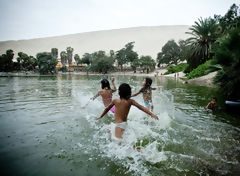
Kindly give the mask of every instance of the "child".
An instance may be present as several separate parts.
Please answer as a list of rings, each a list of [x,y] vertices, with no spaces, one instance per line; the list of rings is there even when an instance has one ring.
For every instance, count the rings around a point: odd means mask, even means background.
[[[217,98],[213,97],[212,99],[205,108],[206,110],[210,109],[214,111],[217,109]]]
[[[131,99],[130,100],[131,94],[131,88],[128,84],[124,83],[119,86],[119,94],[120,98],[116,99],[115,99],[106,107],[101,116],[98,117],[97,120],[101,118],[114,106],[116,107],[116,110],[114,115],[115,121],[115,137],[118,139],[122,139],[122,136],[125,129],[127,125],[127,118],[131,105],[133,105],[137,107],[139,109],[150,115],[152,117],[158,120],[158,117],[151,112],[146,108],[137,103],[135,100]]]
[[[152,82],[152,79],[150,78],[145,78],[143,84],[143,88],[140,89],[140,91],[132,95],[132,97],[139,95],[141,93],[143,93],[143,97],[145,104],[145,105],[148,109],[149,110],[153,111],[152,96],[152,90],[156,90],[156,88],[152,88],[151,86]]]
[[[112,92],[113,94],[116,90],[116,87],[114,83],[114,79],[115,80],[113,76],[112,79],[113,89],[110,88],[110,85],[108,80],[107,79],[103,79],[101,82],[101,86],[102,90],[101,90],[92,98],[90,99],[94,100],[99,96],[101,95],[104,106],[106,107],[111,103],[112,99]],[[113,114],[115,111],[115,106],[113,106],[110,110]]]

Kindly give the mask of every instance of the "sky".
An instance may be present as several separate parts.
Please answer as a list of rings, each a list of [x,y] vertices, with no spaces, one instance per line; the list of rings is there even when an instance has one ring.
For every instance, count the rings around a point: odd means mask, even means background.
[[[240,0],[0,0],[0,41],[38,38],[86,32],[104,30],[124,28],[144,26],[177,25],[193,25],[200,17],[205,18],[214,16],[214,14],[220,15],[224,15],[233,3],[237,4],[239,7]]]

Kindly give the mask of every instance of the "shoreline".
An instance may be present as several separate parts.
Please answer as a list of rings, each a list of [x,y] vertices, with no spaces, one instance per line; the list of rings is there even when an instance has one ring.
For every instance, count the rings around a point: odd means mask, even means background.
[[[134,73],[133,71],[115,72],[111,72],[107,73],[106,75],[114,75],[112,76],[120,75],[133,76],[152,77],[156,77],[161,78],[159,77],[172,78],[176,78],[186,84],[192,84],[200,86],[212,87],[216,87],[217,86],[213,84],[213,79],[217,72],[214,72],[210,73],[207,75],[200,77],[188,80],[186,80],[185,74],[182,72],[174,73],[167,75],[162,75],[168,70],[164,69],[157,69],[156,71],[148,73],[139,73],[141,72]],[[52,74],[44,75],[40,75],[39,73],[33,72],[0,72],[0,77],[45,77],[61,75],[105,75],[105,74],[101,74],[92,72],[90,72],[87,74],[87,72],[59,72],[56,74],[50,75]]]

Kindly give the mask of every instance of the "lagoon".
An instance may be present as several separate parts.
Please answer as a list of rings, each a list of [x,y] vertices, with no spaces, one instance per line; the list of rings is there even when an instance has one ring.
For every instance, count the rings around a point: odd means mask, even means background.
[[[214,88],[184,84],[178,80],[163,77],[153,78],[153,86],[158,88],[153,94],[154,113],[158,115],[159,121],[150,118],[136,108],[132,107],[129,114],[128,127],[125,133],[125,144],[120,146],[112,141],[110,132],[113,121],[111,114],[98,121],[94,120],[102,113],[104,108],[100,97],[92,102],[84,109],[79,108],[86,104],[91,97],[95,95],[100,88],[100,79],[105,78],[110,78],[110,75],[65,75],[53,76],[15,77],[0,77],[0,169],[4,175],[34,175],[38,176],[47,175],[116,175],[121,176],[136,175],[234,175],[240,172],[240,123],[239,116],[235,114],[227,114],[222,107],[222,98]],[[122,83],[126,82],[131,84],[133,94],[141,88],[143,77],[115,75],[115,83],[117,87]],[[213,96],[217,96],[220,104],[220,111],[213,113],[203,109]],[[132,148],[133,144],[143,149],[141,154]],[[142,95],[133,98],[143,105]],[[118,97],[116,92],[112,98]]]

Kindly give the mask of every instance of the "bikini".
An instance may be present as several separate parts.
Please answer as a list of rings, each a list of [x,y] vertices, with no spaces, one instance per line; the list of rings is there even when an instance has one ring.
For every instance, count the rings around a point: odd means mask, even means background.
[[[148,100],[150,101],[145,102],[145,106],[151,105],[152,104],[152,100]]]
[[[110,110],[112,113],[115,113],[115,104]],[[104,98],[106,99],[102,99],[105,100],[112,100],[112,98]]]

